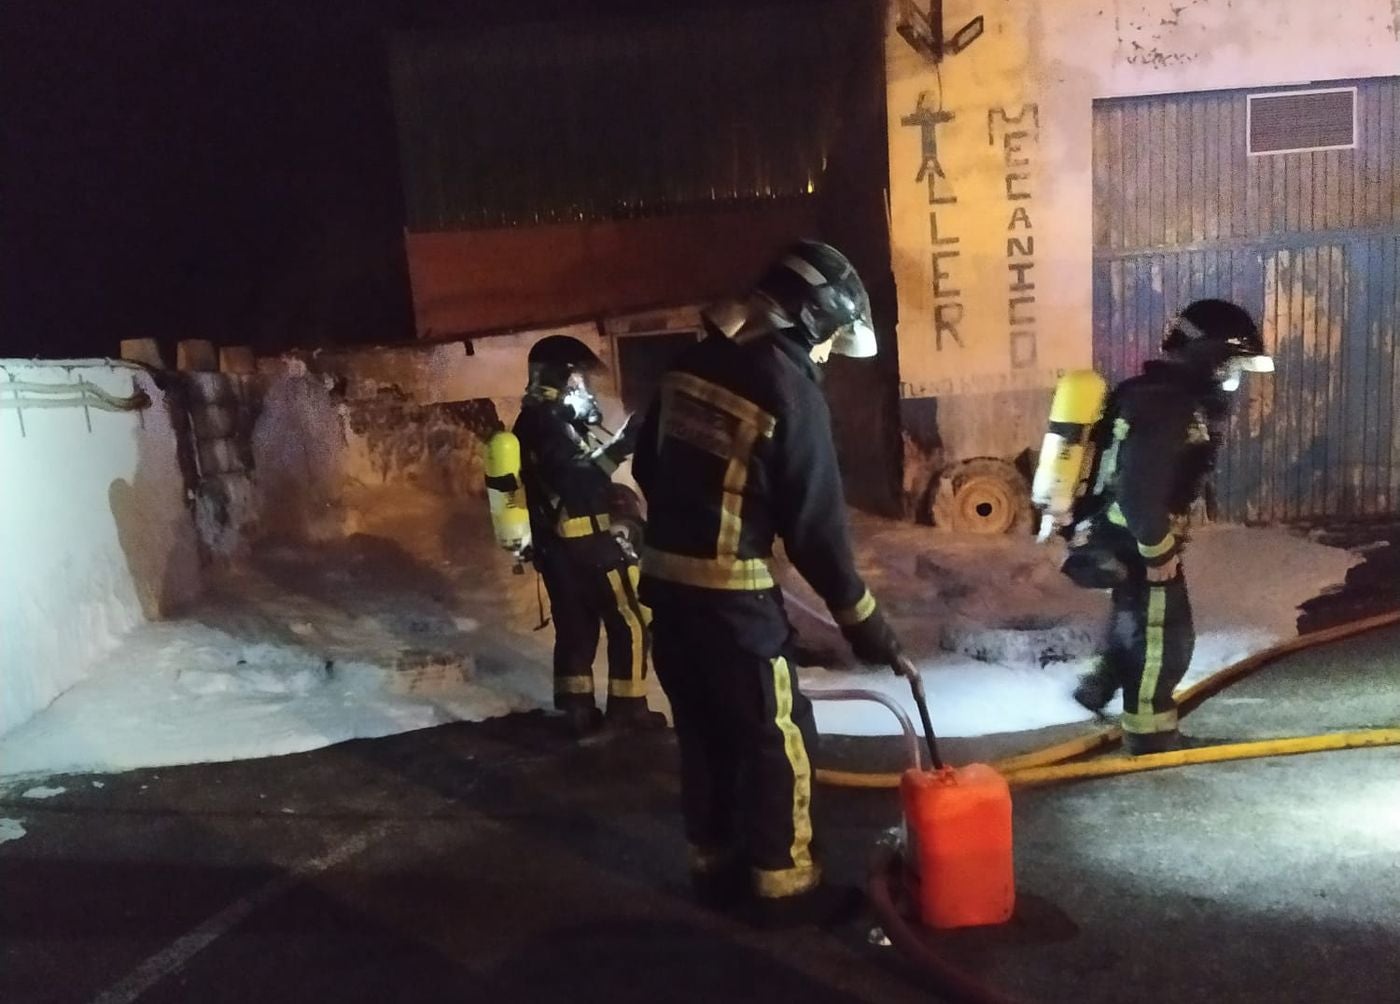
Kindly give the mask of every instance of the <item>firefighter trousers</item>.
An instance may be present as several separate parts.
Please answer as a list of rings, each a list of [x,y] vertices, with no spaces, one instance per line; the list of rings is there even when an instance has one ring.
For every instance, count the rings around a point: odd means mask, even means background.
[[[654,612],[655,669],[671,704],[680,753],[682,803],[692,871],[698,879],[724,870],[747,867],[755,894],[768,900],[797,895],[819,884],[821,872],[814,855],[812,815],[813,771],[809,753],[817,738],[811,704],[800,691],[788,651],[790,630],[776,594],[737,593],[705,603],[660,607]]]
[[[1143,570],[1135,567],[1130,581],[1112,589],[1112,610],[1100,672],[1123,690],[1122,727],[1128,752],[1150,752],[1174,747],[1178,736],[1178,710],[1172,694],[1188,669],[1196,641],[1188,592],[1184,573],[1161,585],[1147,582]]]
[[[649,624],[650,612],[637,600],[638,565],[627,562],[598,563],[586,550],[578,553],[567,547],[554,547],[538,557],[537,563],[549,597],[555,634],[553,661],[555,706],[561,710],[581,705],[595,706],[593,663],[602,630],[607,634],[608,705],[614,709],[626,704],[645,705],[647,667],[650,653]]]

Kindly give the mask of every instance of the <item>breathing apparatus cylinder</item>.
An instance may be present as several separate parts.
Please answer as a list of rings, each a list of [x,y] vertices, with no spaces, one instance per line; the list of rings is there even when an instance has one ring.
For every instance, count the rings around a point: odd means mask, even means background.
[[[529,516],[523,484],[520,477],[521,453],[519,440],[513,433],[504,430],[494,433],[487,442],[485,454],[485,481],[494,533],[498,544],[519,558],[531,542]]]
[[[1102,415],[1107,394],[1107,384],[1103,377],[1093,370],[1079,370],[1065,373],[1058,382],[1052,404],[1047,433],[1044,437],[1032,486],[1032,501],[1043,513],[1039,539],[1044,541],[1059,527],[1067,525],[1071,520],[1075,503],[1087,489],[1087,477],[1093,465],[1092,430]]]

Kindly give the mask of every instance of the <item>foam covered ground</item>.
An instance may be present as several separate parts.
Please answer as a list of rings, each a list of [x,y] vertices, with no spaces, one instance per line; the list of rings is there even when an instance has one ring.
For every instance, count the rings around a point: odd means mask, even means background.
[[[1107,593],[1077,589],[1058,573],[1063,544],[1040,545],[1028,538],[969,538],[935,534],[926,527],[857,517],[855,525],[861,569],[924,676],[936,730],[947,736],[976,736],[1071,723],[1092,718],[1069,697],[1076,677],[1089,668],[1107,617]],[[1324,546],[1283,530],[1219,526],[1196,531],[1186,561],[1198,639],[1187,683],[1204,677],[1245,656],[1295,635],[1299,604],[1341,583],[1358,557],[1344,550]],[[809,694],[823,688],[872,687],[900,700],[914,712],[907,684],[890,673],[846,665],[831,669],[805,669],[802,676]],[[851,735],[884,735],[896,727],[889,712],[875,705],[818,703],[818,725],[823,731]],[[789,578],[785,586],[799,606],[819,607],[801,580]],[[833,634],[806,616],[804,629],[829,639]]]
[[[453,509],[410,492],[380,490],[358,499],[344,537],[314,544],[264,545],[249,566],[222,576],[201,603],[177,619],[138,627],[89,677],[0,741],[0,775],[106,771],[292,753],[343,741],[550,706],[550,629],[540,630],[534,575],[517,575],[492,544],[484,508]],[[1067,695],[1095,649],[1107,597],[1076,589],[1057,573],[1058,551],[1024,539],[956,539],[913,525],[859,518],[856,525],[860,565],[924,675],[937,729],[946,736],[972,736],[1065,724],[1089,717]],[[1355,556],[1276,530],[1214,528],[1198,533],[1188,560],[1199,638],[1191,679],[1294,634],[1297,605],[1341,581]],[[801,670],[806,689],[873,686],[909,704],[907,685],[885,670],[851,666],[836,634],[800,608],[820,606],[803,584],[788,577],[792,613],[810,648],[830,650],[823,667]],[[888,734],[897,729],[892,715],[875,705],[817,704],[822,731],[856,735]],[[652,705],[666,710],[665,698],[653,684]]]

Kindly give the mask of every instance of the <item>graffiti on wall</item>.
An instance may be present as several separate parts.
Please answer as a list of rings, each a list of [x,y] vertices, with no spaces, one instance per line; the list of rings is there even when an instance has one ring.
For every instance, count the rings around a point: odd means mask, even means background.
[[[1027,103],[1012,113],[1005,107],[992,107],[987,114],[987,141],[994,147],[1000,144],[1004,175],[1004,192],[1008,214],[1006,229],[1007,319],[1009,334],[1009,363],[1012,370],[1028,370],[1037,364],[1036,287],[1033,274],[1036,263],[1035,230],[1030,211],[1032,204],[1032,157],[1039,141],[1039,112],[1036,103]]]
[[[900,118],[901,125],[921,129],[921,161],[915,182],[926,185],[929,221],[935,349],[944,350],[946,336],[949,344],[962,348],[963,342],[959,328],[964,316],[961,290],[956,287],[953,269],[961,254],[959,246],[961,238],[950,231],[946,209],[958,202],[938,157],[938,127],[953,121],[954,115],[934,102],[930,90],[919,93],[914,112]]]
[[[1066,372],[1064,368],[1048,366],[1014,372],[994,372],[958,374],[926,381],[901,381],[899,385],[900,398],[917,399],[934,397],[1030,391],[1039,391],[1054,385]]]

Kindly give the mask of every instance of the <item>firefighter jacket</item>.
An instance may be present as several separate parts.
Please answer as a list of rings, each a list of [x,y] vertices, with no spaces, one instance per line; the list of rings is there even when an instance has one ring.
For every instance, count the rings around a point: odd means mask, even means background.
[[[694,600],[775,589],[770,564],[775,538],[782,538],[788,559],[819,594],[842,626],[858,625],[872,614],[876,605],[854,567],[843,494],[827,406],[814,364],[797,343],[776,334],[739,345],[712,328],[707,338],[684,353],[665,376],[641,429],[632,471],[648,501],[648,535],[642,559],[643,581],[681,587]]]
[[[587,428],[581,426],[551,388],[537,388],[525,397],[513,430],[521,445],[521,479],[524,486],[535,548],[547,550],[557,540],[589,537],[608,529],[611,476],[622,458],[592,438]]]
[[[1212,380],[1185,366],[1167,361],[1148,361],[1142,374],[1122,382],[1111,394],[1101,426],[1103,439],[1098,485],[1103,517],[1132,534],[1143,562],[1150,566],[1165,564],[1180,551],[1187,514],[1201,494],[1206,478],[1213,468],[1218,448],[1218,426],[1225,413],[1223,394]]]

